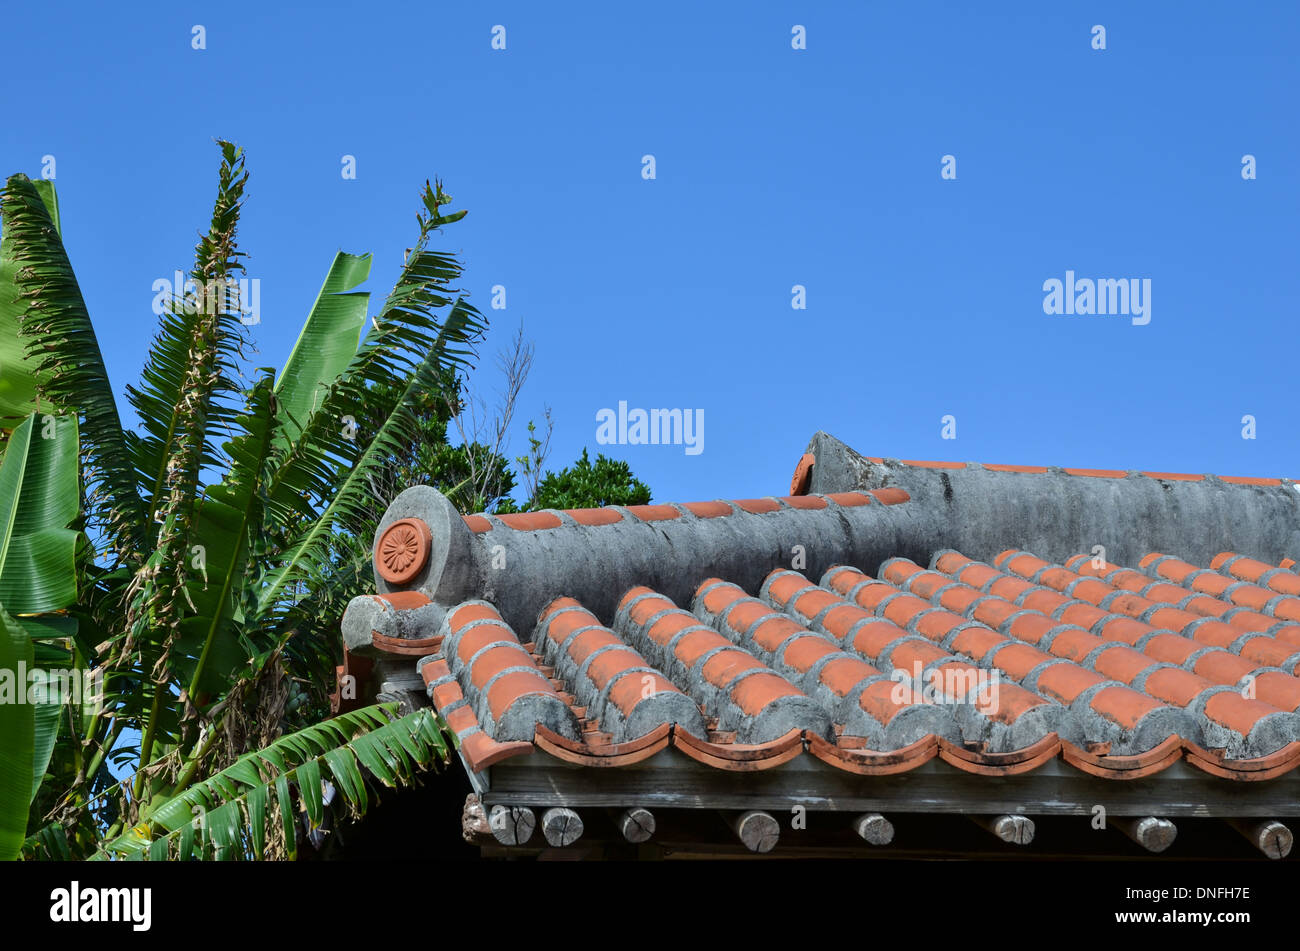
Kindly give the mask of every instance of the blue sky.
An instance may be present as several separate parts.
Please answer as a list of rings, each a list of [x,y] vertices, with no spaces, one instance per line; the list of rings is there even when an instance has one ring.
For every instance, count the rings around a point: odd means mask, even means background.
[[[261,280],[260,366],[284,361],[335,251],[375,252],[370,291],[382,300],[412,239],[420,185],[436,175],[469,216],[438,240],[463,255],[470,297],[494,323],[474,385],[490,399],[500,383],[493,357],[521,321],[537,349],[511,449],[523,451],[523,426],[549,403],[557,420],[550,466],[568,465],[586,445],[628,459],[660,501],[781,494],[810,435],[823,428],[868,455],[1300,477],[1291,335],[1297,304],[1299,5],[1145,4],[659,3],[649,5],[425,4],[321,4],[288,12],[272,4],[25,5],[9,11],[0,171],[39,175],[43,155],[55,156],[65,236],[118,390],[136,377],[154,327],[152,282],[187,266],[214,196],[218,136],[244,146],[252,175],[240,233],[250,275]],[[704,410],[704,448],[596,445],[596,413],[619,404]],[[1078,277],[1151,280],[1151,320],[1045,315],[1043,282]],[[489,308],[491,287],[506,286],[507,309]],[[955,155],[957,179],[941,179],[941,156]],[[1242,180],[1244,154],[1256,156],[1258,179]],[[343,155],[357,156],[356,180],[341,177]],[[191,49],[193,25],[206,27],[206,50]],[[806,310],[791,309],[793,285],[806,287]],[[806,27],[806,50],[790,48],[794,25]],[[940,438],[944,415],[956,417],[956,440]],[[1106,50],[1092,49],[1093,25],[1106,27]],[[1241,438],[1245,414],[1256,417],[1257,439]],[[655,155],[656,179],[642,179],[644,154]],[[496,24],[506,27],[506,50],[491,47]]]

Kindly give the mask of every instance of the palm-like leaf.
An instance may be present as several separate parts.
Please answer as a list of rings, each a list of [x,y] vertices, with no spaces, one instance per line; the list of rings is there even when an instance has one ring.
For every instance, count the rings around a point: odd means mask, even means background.
[[[363,814],[368,806],[367,775],[390,787],[412,780],[420,770],[446,762],[448,749],[442,722],[427,708],[392,720],[395,704],[378,704],[345,714],[285,736],[265,748],[245,754],[227,768],[181,793],[152,811],[142,823],[106,845],[100,857],[147,854],[150,859],[183,858],[264,858],[268,841],[282,841],[283,851],[292,857],[297,847],[296,824],[290,789],[295,789],[312,828],[319,828],[323,817],[322,776],[328,775],[350,809]],[[273,789],[276,804],[269,808]]]
[[[218,426],[234,436],[239,414],[231,401],[240,389],[234,379],[243,341],[241,325],[233,299],[222,293],[208,294],[198,306],[180,301],[156,341],[145,373],[146,389],[130,392],[147,434],[133,444],[150,514],[162,523],[148,561],[132,579],[126,646],[146,645],[158,648],[158,663],[164,662],[179,632],[184,597],[194,568],[192,548],[204,542],[193,537],[195,513],[200,503],[202,469],[217,462],[211,439]],[[241,150],[229,142],[221,142],[223,157],[211,225],[197,246],[192,280],[203,288],[223,289],[241,267],[236,246],[236,229],[247,175]]]
[[[11,429],[27,414],[43,409],[38,396],[37,360],[31,359],[27,352],[27,342],[20,334],[20,317],[26,307],[18,298],[19,291],[14,282],[18,266],[12,254],[13,243],[8,236],[10,225],[0,212],[0,434]],[[32,183],[45,206],[55,230],[60,230],[57,194],[52,181],[40,180]]]
[[[380,470],[387,460],[399,452],[401,446],[418,437],[418,427],[414,409],[421,395],[437,385],[448,358],[444,339],[469,340],[476,320],[469,306],[458,301],[449,314],[439,339],[409,377],[401,401],[355,461],[341,485],[337,486],[326,508],[298,537],[282,557],[279,565],[268,577],[259,597],[259,608],[265,612],[280,599],[287,585],[308,578],[313,571],[328,563],[331,533],[339,528],[357,530],[357,515],[369,509],[370,495],[369,475]]]
[[[275,393],[281,414],[282,445],[295,441],[323,401],[326,390],[345,369],[356,353],[366,319],[369,293],[352,291],[369,277],[371,255],[353,255],[340,252],[336,255],[322,287],[287,361],[276,381]]]
[[[362,407],[375,391],[391,389],[401,393],[414,372],[431,359],[445,369],[466,366],[473,353],[471,346],[485,328],[480,314],[466,302],[443,292],[461,273],[453,257],[419,249],[410,258],[378,318],[350,362],[322,394],[321,404],[291,448],[278,457],[270,488],[271,502],[286,521],[313,514],[309,499],[326,500],[333,491],[339,469],[350,469],[363,454],[376,434],[347,426],[347,418],[362,419]],[[453,307],[445,322],[435,314],[441,307]]]
[[[90,495],[103,498],[106,524],[120,554],[145,550],[143,509],[138,495],[129,452],[107,374],[88,313],[53,217],[35,185],[23,174],[10,177],[3,195],[6,251],[15,265],[14,286],[18,293],[22,336],[29,338],[28,356],[34,362],[39,397],[58,407],[77,411],[82,419],[81,432],[87,489]]]
[[[24,839],[35,772],[34,757],[34,714],[32,704],[10,701],[0,703],[0,861],[11,861],[19,852]],[[24,630],[0,606],[0,670],[16,678],[18,672],[32,664],[32,645]],[[26,684],[21,682],[15,689],[26,689]]]
[[[27,794],[1,808],[21,808],[25,825],[27,810],[45,774],[61,725],[64,697],[27,693],[29,678],[49,685],[48,668],[69,666],[72,655],[50,641],[61,641],[76,629],[74,620],[60,616],[39,613],[64,610],[76,598],[75,555],[81,533],[67,527],[78,514],[77,427],[74,418],[31,415],[13,431],[7,452],[0,464],[0,602],[5,610],[24,615],[18,620],[5,613],[0,622],[0,640],[7,640],[15,629],[28,642],[17,656],[31,669],[25,673],[0,660],[0,670],[12,677],[12,685],[25,696],[0,698],[0,706],[22,705],[28,712],[11,716],[7,725],[0,724],[0,745],[9,749],[3,758],[11,775],[0,780],[0,785],[9,786],[15,757],[29,763],[30,773]],[[8,789],[0,789],[0,798],[8,797]]]
[[[450,198],[426,184],[419,238],[372,327],[361,341],[369,297],[355,289],[369,276],[370,256],[337,254],[285,368],[245,389],[237,382],[244,360],[242,323],[229,290],[242,267],[235,239],[246,176],[240,149],[223,141],[220,181],[210,227],[199,242],[189,280],[205,290],[198,300],[176,299],[163,315],[140,384],[127,392],[142,422],[138,433],[123,434],[88,318],[56,229],[54,194],[15,176],[4,193],[4,258],[14,289],[12,315],[25,342],[24,366],[40,399],[81,413],[91,518],[118,554],[80,563],[87,599],[67,616],[23,617],[45,664],[105,662],[107,712],[72,710],[66,720],[70,735],[48,770],[68,785],[39,791],[41,826],[24,844],[24,854],[60,857],[88,854],[107,828],[116,853],[191,854],[212,846],[217,855],[268,853],[279,834],[293,848],[295,791],[310,821],[321,820],[320,783],[328,775],[352,807],[366,808],[366,771],[386,783],[412,778],[415,764],[446,750],[434,716],[427,712],[392,723],[374,711],[309,727],[231,763],[231,757],[304,721],[302,707],[331,677],[338,636],[326,628],[369,575],[375,477],[418,433],[422,408],[470,360],[485,323],[453,286],[462,269],[453,256],[427,249],[432,231],[465,215],[440,213]],[[65,569],[82,553],[66,523],[77,509],[57,510],[47,498],[50,525],[39,547],[32,531],[9,532],[0,548],[0,598],[13,593],[25,607],[46,611],[74,589],[15,582],[5,563],[43,567],[42,550]],[[32,744],[26,788],[41,774],[52,736],[23,727]],[[37,459],[30,423],[15,432],[8,453],[16,466]],[[201,830],[156,807],[207,809]],[[0,526],[8,499],[23,492],[6,484],[0,470]],[[50,498],[74,502],[81,496],[75,479]],[[136,774],[119,784],[108,771],[134,761]],[[70,458],[76,457],[75,415],[57,426],[72,433]],[[368,421],[360,431],[348,425],[348,415]]]
[[[461,219],[465,212],[442,216],[440,206],[451,200],[440,189],[426,185],[423,198],[426,213],[417,216],[421,231],[415,247],[409,252],[401,274],[355,357],[324,392],[320,405],[291,448],[279,456],[268,490],[271,509],[285,525],[303,525],[269,576],[259,596],[259,612],[274,611],[289,587],[331,572],[331,538],[335,532],[366,532],[371,477],[419,431],[415,410],[421,395],[442,388],[449,370],[468,365],[485,325],[480,313],[453,288],[463,269],[453,256],[427,249],[428,236],[441,225]],[[345,418],[362,418],[361,405],[377,390],[403,393],[394,410],[375,432],[360,432],[344,424]],[[324,503],[323,512],[309,504],[314,497]],[[340,485],[339,472],[348,473]],[[445,319],[438,314],[449,307]]]
[[[76,597],[75,554],[80,533],[67,527],[78,516],[77,425],[72,417],[38,417],[33,414],[13,432],[5,457],[0,464],[0,600],[12,614],[34,614],[65,609]]]
[[[261,532],[265,470],[273,432],[269,377],[251,391],[248,411],[239,421],[244,434],[231,441],[226,449],[232,465],[224,481],[210,488],[197,510],[191,540],[201,540],[202,570],[193,572],[186,583],[191,611],[183,621],[177,647],[186,659],[178,668],[188,681],[189,695],[221,691],[236,670],[248,660],[247,653],[235,636],[240,594],[248,588],[247,568],[251,541]]]
[[[129,434],[128,439],[142,495],[150,517],[196,494],[199,470],[219,462],[212,435],[231,425],[238,411],[236,375],[243,342],[242,327],[232,299],[227,297],[223,288],[241,269],[235,236],[247,176],[241,149],[222,141],[222,165],[210,228],[197,246],[190,281],[203,291],[196,302],[179,295],[165,313],[145,366],[140,387],[127,386],[128,397],[140,418],[143,435]]]

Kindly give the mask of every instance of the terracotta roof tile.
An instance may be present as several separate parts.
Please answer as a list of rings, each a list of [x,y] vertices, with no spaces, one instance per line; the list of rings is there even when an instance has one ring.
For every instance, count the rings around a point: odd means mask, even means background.
[[[1274,546],[1253,555],[1235,550],[1193,558],[1193,549],[1160,545],[1183,555],[1128,549],[1106,556],[1075,552],[1090,542],[1039,547],[1032,529],[1001,535],[973,558],[908,535],[921,507],[941,505],[938,480],[1058,480],[1102,494],[1232,491],[1259,495],[1290,486],[1275,480],[1223,479],[1155,472],[865,460],[888,471],[840,491],[809,492],[829,478],[810,451],[801,459],[788,496],[456,518],[455,527],[483,549],[514,538],[529,558],[570,558],[523,573],[493,574],[477,561],[461,596],[438,601],[453,586],[384,590],[368,646],[372,655],[417,658],[428,697],[456,737],[462,758],[473,772],[529,753],[565,768],[664,769],[669,762],[730,772],[796,771],[809,782],[836,773],[883,777],[928,766],[926,775],[1022,776],[1046,767],[1053,782],[1142,779],[1150,782],[1179,761],[1207,777],[1266,783],[1300,767],[1300,576]],[[891,484],[899,466],[918,470],[934,482]],[[605,543],[620,532],[635,540],[622,550]],[[519,610],[520,591],[537,598]]]
[[[692,614],[647,588],[628,591],[612,628],[570,599],[557,600],[543,611],[533,640],[574,704],[558,714],[559,696],[511,630],[482,603],[470,603],[448,613],[445,638],[455,672],[443,660],[426,666],[426,674],[444,669],[443,682],[429,684],[435,703],[463,729],[469,716],[496,742],[517,740],[497,733],[518,704],[534,704],[533,739],[539,726],[568,741],[566,756],[632,741],[670,725],[702,760],[725,768],[788,752],[785,739],[791,731],[878,754],[894,752],[933,735],[972,754],[955,762],[995,769],[978,757],[1004,755],[1035,746],[1051,734],[1080,749],[1108,744],[1108,756],[1142,756],[1174,737],[1225,751],[1224,764],[1277,752],[1256,747],[1275,734],[1260,725],[1286,711],[1262,696],[1251,699],[1224,687],[1253,673],[1257,691],[1278,701],[1300,688],[1295,676],[1259,669],[1239,655],[1220,649],[1201,650],[1193,639],[1152,629],[1142,649],[1116,643],[993,595],[983,595],[962,615],[934,606],[913,591],[935,591],[936,574],[950,579],[944,590],[961,589],[971,563],[952,552],[935,558],[951,575],[893,559],[878,580],[850,567],[831,569],[821,586],[793,571],[771,574],[757,598],[718,578],[699,586]],[[749,760],[719,753],[707,738],[735,732],[736,747],[759,751]],[[1033,559],[1005,558],[1007,566],[1039,570]],[[590,711],[589,726],[582,731],[574,708]],[[1106,756],[1088,761],[1106,772]]]

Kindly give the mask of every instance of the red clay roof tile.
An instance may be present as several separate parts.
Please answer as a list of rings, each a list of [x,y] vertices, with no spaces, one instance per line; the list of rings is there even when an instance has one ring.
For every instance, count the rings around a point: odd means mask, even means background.
[[[376,651],[435,657],[419,668],[430,695],[474,771],[533,750],[583,768],[622,767],[677,753],[713,768],[736,772],[777,769],[807,752],[816,766],[870,777],[905,772],[939,757],[949,768],[987,777],[1030,773],[1056,757],[1081,773],[1118,780],[1153,777],[1180,759],[1209,775],[1252,781],[1272,779],[1300,766],[1300,581],[1289,558],[1271,562],[1225,550],[1204,566],[1157,552],[1127,566],[1080,553],[1060,564],[1011,548],[984,564],[955,551],[937,551],[929,567],[898,557],[883,562],[874,578],[853,565],[834,566],[815,579],[787,569],[774,571],[755,592],[723,577],[689,578],[695,594],[689,607],[640,584],[623,593],[613,616],[599,617],[573,597],[555,597],[540,611],[528,645],[485,599],[449,605],[436,638],[372,632]],[[816,458],[801,457],[787,497],[463,517],[472,533],[600,529],[626,521],[671,522],[655,532],[704,531],[704,520],[735,518],[740,526],[778,526],[806,511],[849,521],[912,500],[900,486],[809,495]],[[1141,481],[1206,482],[1196,474],[905,461],[915,468],[1039,476],[1129,480],[1105,492],[1172,492]],[[392,612],[415,611],[433,603],[423,592],[399,591],[378,596]],[[1220,477],[1221,483],[1264,489],[1284,485],[1277,479]]]

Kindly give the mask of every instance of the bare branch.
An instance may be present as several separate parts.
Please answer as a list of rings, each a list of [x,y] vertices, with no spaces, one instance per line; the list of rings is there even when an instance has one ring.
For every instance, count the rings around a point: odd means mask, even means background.
[[[498,353],[497,366],[504,379],[504,386],[500,389],[494,415],[489,415],[486,402],[470,389],[467,378],[461,378],[461,404],[455,407],[448,398],[448,410],[466,453],[470,489],[474,497],[485,505],[502,494],[497,472],[507,453],[509,432],[517,407],[520,393],[531,371],[536,346],[525,338],[521,322],[508,345]],[[547,408],[547,444],[553,426]],[[536,480],[532,474],[525,472],[534,495]],[[477,444],[487,451],[481,455],[473,449]]]

